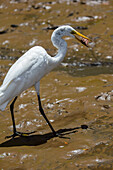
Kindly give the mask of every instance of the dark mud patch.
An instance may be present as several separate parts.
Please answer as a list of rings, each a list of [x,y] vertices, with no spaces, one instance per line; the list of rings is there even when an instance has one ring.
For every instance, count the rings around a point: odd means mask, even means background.
[[[96,63],[91,64],[87,63],[80,63],[72,64],[62,63],[63,66],[59,66],[59,68],[55,69],[56,70],[54,71],[59,70],[63,71],[73,76],[78,77],[93,76],[99,75],[102,74],[113,74],[113,67],[112,63],[103,63],[105,64],[98,63],[100,64]]]

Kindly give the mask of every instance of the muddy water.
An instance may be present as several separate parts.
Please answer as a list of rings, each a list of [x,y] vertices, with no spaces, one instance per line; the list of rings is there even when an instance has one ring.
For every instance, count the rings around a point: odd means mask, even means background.
[[[62,169],[66,170],[71,169],[104,169],[111,170],[113,167],[113,143],[112,139],[113,133],[113,94],[112,90],[113,86],[113,79],[112,64],[113,60],[112,47],[113,40],[112,29],[112,21],[113,17],[112,12],[113,1],[46,1],[42,2],[32,1],[15,1],[1,1],[0,8],[1,23],[0,30],[0,84],[11,65],[27,50],[34,45],[41,45],[47,50],[49,54],[54,55],[56,52],[50,41],[50,35],[55,27],[62,24],[69,24],[77,28],[77,30],[90,37],[95,43],[94,48],[85,48],[74,40],[70,39],[67,40],[68,46],[68,52],[66,57],[61,66],[56,69],[41,80],[41,96],[44,109],[53,126],[58,132],[62,134],[62,138],[58,137],[54,138],[48,126],[38,110],[37,98],[34,88],[31,88],[21,94],[15,105],[15,118],[18,131],[33,133],[26,137],[18,137],[14,139],[5,139],[5,136],[12,134],[12,125],[9,108],[9,104],[4,112],[0,112],[0,169],[36,169],[40,170],[51,169]]]

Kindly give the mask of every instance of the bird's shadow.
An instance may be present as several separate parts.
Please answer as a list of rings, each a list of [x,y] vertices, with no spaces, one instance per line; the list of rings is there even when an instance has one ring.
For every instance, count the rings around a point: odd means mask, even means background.
[[[42,135],[38,134],[33,134],[28,136],[22,137],[20,137],[12,138],[0,144],[0,147],[6,147],[21,146],[37,146],[45,143],[52,138],[54,138],[54,137],[53,133],[47,133]],[[65,136],[68,135],[72,133],[76,133],[78,128],[79,129],[82,127],[74,127],[76,128],[61,129],[57,131],[56,131],[59,135],[60,138],[64,138],[71,139],[68,137]]]

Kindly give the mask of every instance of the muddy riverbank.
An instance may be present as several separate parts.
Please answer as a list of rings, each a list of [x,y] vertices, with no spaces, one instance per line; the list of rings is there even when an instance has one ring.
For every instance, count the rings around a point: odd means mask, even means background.
[[[0,111],[0,168],[4,170],[21,169],[45,170],[46,169],[52,170],[57,169],[61,170],[76,169],[86,169],[99,170],[103,169],[110,170],[113,168],[113,142],[112,138],[113,134],[113,67],[113,59],[113,35],[112,31],[113,25],[113,17],[112,13],[113,1],[64,1],[60,0],[56,1],[40,1],[12,0],[10,1],[0,1],[0,8],[1,23],[0,28],[0,86],[4,78],[11,65],[26,51],[33,46],[40,45],[44,47],[50,55],[54,56],[56,54],[56,50],[52,45],[50,39],[52,31],[58,26],[64,24],[68,24],[72,26],[82,33],[91,38],[94,43],[94,48],[87,48],[80,44],[76,40],[65,38],[68,44],[68,52],[62,64],[41,80],[41,87],[40,92],[44,109],[55,130],[62,134],[61,138],[57,137],[53,137],[51,131],[43,118],[38,111],[38,103],[36,93],[33,87],[22,93],[15,104],[15,115],[17,130],[24,132],[35,132],[26,137],[18,137],[14,139],[5,139],[5,136],[12,134],[12,125],[10,113],[9,104],[4,112]]]

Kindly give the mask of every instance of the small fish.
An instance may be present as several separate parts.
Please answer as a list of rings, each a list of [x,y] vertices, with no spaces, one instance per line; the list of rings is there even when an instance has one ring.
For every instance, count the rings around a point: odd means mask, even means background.
[[[82,38],[81,41],[81,43],[88,47],[88,41],[89,43],[88,39]]]

